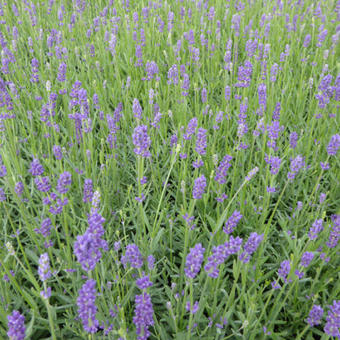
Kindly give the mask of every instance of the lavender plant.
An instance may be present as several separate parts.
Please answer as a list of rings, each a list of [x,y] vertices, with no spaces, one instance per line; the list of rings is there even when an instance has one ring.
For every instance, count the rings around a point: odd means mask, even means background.
[[[154,0],[150,1],[111,0],[33,1],[0,2],[0,212],[0,339],[240,339],[335,339],[340,337],[339,303],[340,177],[339,149],[340,145],[339,2],[329,0],[321,1],[219,1],[215,0],[177,1]]]

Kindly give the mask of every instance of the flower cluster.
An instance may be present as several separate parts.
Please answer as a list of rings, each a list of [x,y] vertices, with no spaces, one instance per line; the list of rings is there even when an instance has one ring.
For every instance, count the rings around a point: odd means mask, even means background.
[[[90,279],[86,281],[86,282],[79,291],[79,295],[77,299],[78,313],[83,325],[85,331],[89,333],[96,333],[99,326],[99,322],[96,318],[97,308],[95,304],[96,296],[96,288],[95,290],[96,283],[94,279]]]
[[[187,278],[194,279],[200,270],[201,269],[201,265],[203,261],[203,255],[205,250],[206,249],[201,246],[203,245],[199,243],[194,246],[196,247],[191,248],[189,254],[187,255],[185,268],[184,270],[187,277]]]

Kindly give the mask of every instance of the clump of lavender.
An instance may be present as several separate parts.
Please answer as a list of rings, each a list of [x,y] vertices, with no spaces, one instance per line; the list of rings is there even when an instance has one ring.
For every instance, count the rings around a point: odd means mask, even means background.
[[[239,223],[243,216],[239,211],[235,210],[233,213],[226,222],[223,228],[223,230],[226,234],[230,234],[233,232],[237,225]]]
[[[26,328],[25,327],[25,317],[19,312],[20,311],[14,310],[11,315],[7,315],[8,323],[8,330],[7,334],[10,340],[24,340]]]
[[[96,294],[96,288],[95,290],[96,283],[94,279],[90,279],[86,281],[86,282],[79,291],[79,295],[77,299],[78,313],[81,320],[84,328],[86,332],[91,333],[95,333],[99,326],[99,321],[95,317],[97,312],[97,308],[95,304]]]
[[[140,125],[135,128],[132,136],[133,140],[133,144],[135,145],[134,152],[138,155],[142,156],[143,157],[150,157],[151,155],[149,148],[151,144],[151,140],[147,132],[147,126],[145,125]]]
[[[153,314],[153,308],[151,299],[150,295],[144,292],[140,295],[136,295],[135,300],[135,315],[133,318],[133,322],[136,326],[136,332],[138,340],[146,340],[150,335],[149,327],[154,325]]]
[[[263,239],[263,234],[260,235],[255,232],[252,232],[249,237],[245,245],[244,246],[244,250],[242,254],[240,256],[240,260],[245,263],[248,263],[250,259],[250,257],[256,250]]]
[[[141,254],[137,245],[135,244],[130,244],[126,246],[126,251],[124,256],[122,256],[121,261],[125,267],[128,262],[129,262],[131,266],[131,267],[135,268],[139,269],[138,268],[142,267],[143,263],[143,258]]]
[[[317,305],[313,305],[313,306],[306,321],[311,327],[318,325],[321,323],[321,320],[324,312],[321,306]]]
[[[186,265],[184,270],[187,277],[188,278],[194,279],[200,270],[201,269],[201,265],[203,261],[205,248],[203,248],[201,243],[199,243],[194,246],[196,247],[191,248],[189,253],[187,256],[186,261]]]
[[[331,336],[336,337],[340,337],[340,330],[339,332],[340,324],[340,300],[336,301],[337,300],[334,300],[332,305],[329,306],[330,310],[328,312],[324,329],[325,333]]]
[[[196,179],[195,178],[192,194],[194,199],[201,199],[204,193],[205,188],[207,183],[206,184],[206,179],[204,175],[201,175],[201,176]]]

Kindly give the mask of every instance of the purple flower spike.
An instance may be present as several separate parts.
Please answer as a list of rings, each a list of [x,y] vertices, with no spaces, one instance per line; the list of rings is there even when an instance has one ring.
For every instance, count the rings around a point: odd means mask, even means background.
[[[24,340],[25,336],[25,319],[23,315],[21,315],[19,311],[14,310],[12,314],[13,315],[8,315],[7,320],[8,318],[8,326],[9,330],[8,330],[7,334],[10,340]]]
[[[70,173],[66,171],[67,172],[62,173],[59,178],[58,180],[57,189],[59,193],[64,194],[68,192],[69,190],[68,186],[72,185],[71,184],[71,175]]]
[[[240,260],[245,263],[248,263],[250,259],[250,257],[256,250],[263,239],[263,234],[259,235],[255,232],[251,233],[245,245],[244,246],[244,251],[240,256]]]
[[[201,265],[203,261],[203,255],[205,250],[200,243],[196,244],[194,248],[191,248],[189,253],[187,256],[186,261],[186,265],[184,270],[187,277],[188,278],[194,279],[200,270],[201,269]]]
[[[151,298],[145,291],[140,295],[136,295],[135,300],[135,315],[133,318],[133,322],[136,326],[137,340],[146,340],[150,336],[150,332],[147,327],[154,325],[153,314],[153,308]]]
[[[290,262],[288,260],[284,260],[286,261],[281,262],[280,269],[278,271],[278,275],[284,279],[286,280],[286,278],[288,275],[290,271],[291,267]]]
[[[134,152],[138,155],[142,156],[143,157],[150,157],[151,155],[149,148],[151,144],[151,140],[147,133],[147,126],[145,125],[140,125],[135,128],[132,136],[133,140],[133,143],[135,146]]]
[[[340,330],[339,332],[340,324],[340,300],[336,301],[337,300],[333,300],[333,305],[329,306],[330,308],[326,319],[326,323],[324,329],[325,333],[331,336],[336,337],[340,337]]]
[[[192,192],[194,200],[195,199],[201,199],[204,193],[204,192],[206,185],[206,179],[204,175],[201,175],[201,176],[196,179],[195,178],[193,190]]]
[[[224,228],[223,226],[223,231],[227,234],[231,234],[234,230],[238,223],[239,223],[243,216],[239,211],[235,210],[233,213],[226,222]]]
[[[315,221],[309,231],[308,235],[311,240],[315,240],[317,238],[319,233],[320,233],[323,228],[323,220],[321,219],[319,219]]]
[[[124,265],[126,265],[128,261],[129,263],[130,261],[131,267],[135,268],[139,269],[138,268],[142,267],[143,263],[143,258],[141,254],[137,245],[133,244],[129,244],[126,248],[125,256],[122,256],[121,260]]]
[[[143,277],[136,280],[136,284],[138,288],[142,290],[147,289],[147,288],[152,286],[153,284],[150,280],[148,275],[144,276]]]
[[[45,253],[40,256],[39,263],[38,273],[41,281],[43,281],[43,282],[50,278],[52,274],[51,273],[50,269],[49,258],[47,253]]]
[[[195,151],[200,155],[204,155],[206,154],[207,140],[207,130],[203,128],[199,128],[197,134],[196,144]]]
[[[95,333],[99,327],[99,323],[95,316],[97,312],[97,308],[95,304],[96,294],[96,288],[95,290],[96,283],[94,279],[90,279],[83,285],[79,292],[79,295],[77,299],[78,312],[79,316],[82,321],[85,331],[89,333]]]
[[[302,267],[308,267],[313,259],[314,258],[314,254],[311,252],[306,252],[302,255],[300,263]]]
[[[338,134],[332,136],[330,141],[327,147],[327,152],[329,156],[334,156],[336,155],[338,150],[340,146],[340,135]]]
[[[31,163],[31,167],[29,171],[32,175],[33,176],[40,176],[44,173],[44,169],[42,165],[40,163],[38,159],[34,158],[32,162]]]
[[[312,327],[320,324],[324,312],[321,306],[317,305],[313,305],[313,306],[306,321]]]

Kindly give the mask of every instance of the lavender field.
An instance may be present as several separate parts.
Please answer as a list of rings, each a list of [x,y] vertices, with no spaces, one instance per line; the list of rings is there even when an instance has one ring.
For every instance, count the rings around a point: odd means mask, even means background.
[[[340,0],[0,0],[0,15],[0,339],[177,340],[340,339]]]

